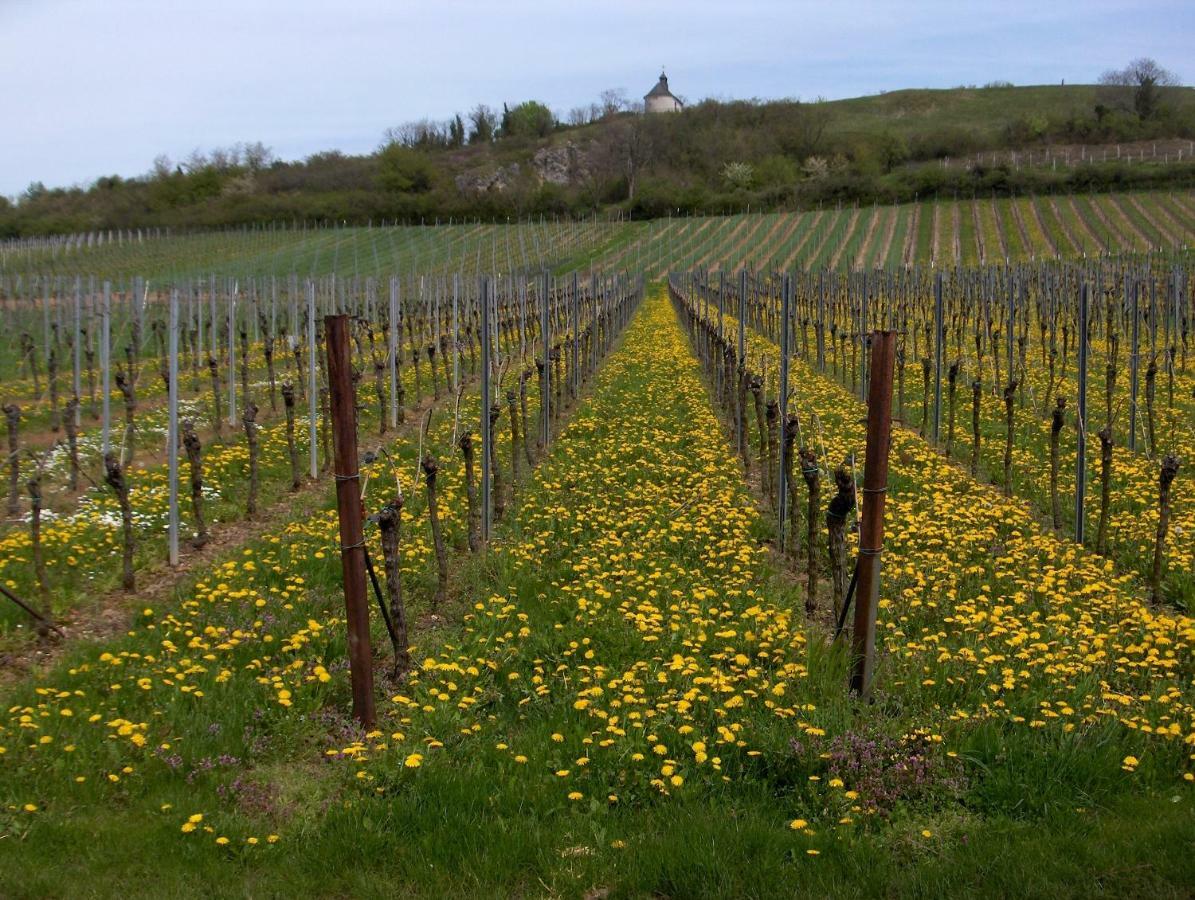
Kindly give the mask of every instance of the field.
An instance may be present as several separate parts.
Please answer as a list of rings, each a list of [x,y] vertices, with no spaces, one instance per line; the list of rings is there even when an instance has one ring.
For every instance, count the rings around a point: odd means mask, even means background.
[[[1180,191],[984,199],[932,200],[898,206],[829,208],[802,212],[678,218],[638,222],[593,220],[524,222],[513,225],[480,223],[360,228],[309,228],[291,225],[265,230],[207,232],[169,237],[106,234],[0,243],[0,288],[7,297],[31,295],[28,277],[58,278],[57,293],[69,292],[75,278],[129,281],[139,277],[158,284],[213,277],[236,279],[338,276],[345,278],[404,274],[469,274],[511,272],[548,266],[560,273],[588,267],[644,269],[652,279],[695,267],[733,269],[896,269],[909,266],[955,267],[1180,250],[1195,241],[1195,191]]]
[[[1195,507],[1190,452],[1195,433],[1193,195],[1187,192],[919,202],[910,206],[631,222],[533,222],[89,237],[0,248],[0,397],[7,413],[6,516],[0,533],[0,894],[7,896],[1019,896],[1188,896],[1195,882]],[[844,606],[875,508],[885,510],[872,678],[861,694],[848,690],[857,630]],[[868,360],[894,331],[887,488],[867,493],[869,397],[888,383]],[[341,556],[370,573],[363,596],[347,595]],[[345,503],[368,516],[360,543],[340,529]],[[356,409],[340,406],[338,386],[353,383]],[[361,453],[337,455],[350,431]]]

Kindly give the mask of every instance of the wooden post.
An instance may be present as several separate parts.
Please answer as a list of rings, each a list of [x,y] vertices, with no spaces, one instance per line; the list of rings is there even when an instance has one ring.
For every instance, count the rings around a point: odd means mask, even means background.
[[[1076,469],[1075,518],[1074,538],[1077,543],[1083,544],[1085,537],[1085,518],[1084,514],[1087,470],[1086,458],[1087,426],[1088,322],[1089,304],[1088,286],[1085,282],[1080,289],[1078,313],[1078,333],[1077,337],[1078,359],[1077,388],[1077,446]]]
[[[934,314],[935,332],[934,355],[934,406],[933,429],[933,443],[935,447],[940,446],[942,402],[941,389],[944,349],[944,317],[941,272],[935,273],[934,286],[935,310]]]
[[[494,507],[493,472],[492,462],[495,457],[491,449],[494,439],[492,427],[491,408],[493,403],[491,377],[492,360],[491,331],[491,296],[492,288],[489,276],[482,276],[480,284],[481,376],[481,409],[480,413],[482,465],[481,478],[481,532],[483,545],[490,541]]]
[[[178,407],[179,400],[178,379],[179,295],[177,289],[172,289],[170,295],[169,318],[168,383],[168,438],[167,445],[168,467],[168,558],[170,566],[177,566],[179,562],[179,518],[178,485],[179,430]]]
[[[895,351],[895,332],[889,330],[872,333],[871,378],[868,401],[867,433],[856,603],[852,636],[853,649],[850,688],[853,693],[865,697],[869,696],[875,664],[875,631],[884,530],[884,516],[889,464],[892,386]]]
[[[325,316],[325,337],[327,352],[336,489],[343,578],[347,618],[348,646],[354,715],[366,728],[374,723],[375,712],[366,584],[362,505],[360,492],[355,414],[355,392],[352,378],[349,317],[344,315]]]
[[[793,287],[791,274],[785,273],[782,278],[781,291],[780,351],[779,368],[779,419],[781,428],[786,427],[787,419],[789,382],[790,332],[790,318],[792,314]],[[785,546],[785,540],[788,512],[788,498],[787,472],[784,441],[780,440],[778,448],[777,488],[776,493],[778,518],[777,523],[777,547],[782,550]]]

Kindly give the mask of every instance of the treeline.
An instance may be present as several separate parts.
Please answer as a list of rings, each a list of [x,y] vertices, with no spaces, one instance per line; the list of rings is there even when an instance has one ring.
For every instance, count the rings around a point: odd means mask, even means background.
[[[1122,72],[1110,73],[1087,108],[1025,109],[1012,88],[995,85],[985,90],[1006,91],[1011,112],[1003,123],[929,120],[924,128],[883,119],[859,125],[841,103],[785,101],[702,101],[675,115],[642,115],[617,91],[604,91],[600,102],[571,111],[565,124],[544,105],[533,100],[496,110],[483,105],[441,121],[423,120],[388,129],[377,152],[356,157],[332,151],[297,161],[279,161],[260,143],[194,155],[178,164],[160,157],[150,172],[138,178],[103,177],[86,188],[48,188],[36,182],[14,203],[0,198],[0,237],[153,226],[214,227],[290,221],[362,223],[381,220],[424,221],[470,218],[493,220],[541,215],[587,215],[595,211],[641,218],[680,212],[707,213],[753,209],[805,208],[828,203],[902,202],[934,195],[1003,195],[1191,185],[1195,171],[1190,163],[1094,163],[1058,170],[998,166],[942,167],[923,163],[996,149],[1027,149],[1054,142],[1106,143],[1168,138],[1195,138],[1195,104],[1168,101],[1176,89],[1149,81],[1147,90]]]

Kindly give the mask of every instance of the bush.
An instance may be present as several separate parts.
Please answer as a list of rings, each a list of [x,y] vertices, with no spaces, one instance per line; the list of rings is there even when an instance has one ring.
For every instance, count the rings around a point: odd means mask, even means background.
[[[431,189],[435,172],[433,165],[424,153],[392,142],[378,154],[378,164],[377,183],[382,190],[391,193],[415,194],[424,193]]]

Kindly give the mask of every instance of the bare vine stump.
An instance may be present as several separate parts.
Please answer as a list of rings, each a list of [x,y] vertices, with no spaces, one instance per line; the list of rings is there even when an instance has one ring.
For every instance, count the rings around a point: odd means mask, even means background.
[[[508,389],[506,395],[508,415],[510,421],[512,470],[511,479],[512,499],[517,492],[520,479],[520,458],[521,440],[519,430],[519,417],[515,389]]]
[[[960,361],[955,361],[950,366],[948,372],[948,422],[945,454],[948,459],[952,455],[955,430],[957,383],[961,367]]]
[[[929,358],[923,356],[921,363],[923,378],[923,394],[922,413],[920,427],[920,435],[924,438],[928,438],[928,423],[930,400],[930,382],[931,364]]]
[[[420,352],[417,347],[413,347],[411,354],[415,375],[415,395],[417,399],[421,397],[422,393],[421,383]]]
[[[1101,449],[1101,485],[1099,522],[1097,531],[1096,552],[1101,555],[1107,556],[1107,542],[1108,520],[1111,490],[1111,479],[1113,459],[1113,442],[1110,424],[1106,424],[1098,433]]]
[[[1003,392],[1005,411],[1006,437],[1003,465],[1004,471],[1004,494],[1007,498],[1012,495],[1011,475],[1012,469],[1012,454],[1014,438],[1015,414],[1015,404],[1017,383],[1014,379],[1006,385]]]
[[[1162,602],[1161,579],[1163,556],[1167,537],[1171,506],[1171,487],[1179,468],[1179,458],[1171,453],[1162,459],[1159,476],[1159,518],[1156,532],[1151,577],[1151,602],[1155,604]]]
[[[379,435],[384,435],[387,430],[388,417],[386,407],[387,396],[385,386],[385,366],[383,362],[375,358],[373,362],[374,385],[377,403],[379,430]]]
[[[554,393],[552,412],[554,418],[559,419],[563,405],[562,387],[564,380],[564,369],[563,356],[559,344],[551,350],[551,357],[554,369],[553,383]]]
[[[23,358],[26,359],[34,382],[35,398],[40,399],[42,394],[35,342],[28,333],[22,333],[20,338]]]
[[[1055,530],[1061,530],[1061,511],[1058,485],[1059,463],[1059,448],[1060,434],[1064,426],[1066,401],[1065,397],[1058,396],[1052,415],[1050,442],[1050,490],[1052,523]]]
[[[296,401],[294,387],[290,382],[284,382],[281,388],[285,411],[288,455],[291,471],[291,491],[297,491],[301,484],[301,467],[297,447],[295,429],[295,405]]]
[[[39,592],[46,601],[49,597],[49,590],[43,549],[41,539],[41,515],[42,507],[41,476],[40,467],[35,467],[32,475],[27,483],[31,503],[30,532],[32,559],[35,575]]]
[[[239,368],[242,393],[246,407],[251,402],[251,398],[249,376],[249,353],[247,332],[243,327],[239,331],[240,357],[240,364]]]
[[[212,386],[213,404],[213,413],[212,426],[218,440],[223,440],[223,419],[221,407],[221,388],[219,366],[217,359],[209,354],[207,361]]]
[[[813,614],[817,606],[817,592],[818,570],[816,548],[817,513],[820,505],[820,473],[815,452],[806,446],[800,450],[803,477],[807,487],[808,498],[807,507],[807,590],[805,602],[805,609],[808,614]]]
[[[440,388],[439,375],[436,364],[436,348],[434,343],[427,345],[426,350],[433,383],[433,399],[438,402],[440,398]]]
[[[78,435],[76,423],[76,415],[80,404],[78,397],[73,397],[67,401],[64,409],[63,420],[67,439],[68,461],[68,489],[73,493],[78,490],[78,478],[80,471],[80,465],[78,453]]]
[[[302,345],[296,340],[293,345],[292,354],[294,363],[295,375],[294,381],[298,384],[300,398],[305,402],[307,398],[306,387],[306,381],[303,374],[302,355]]]
[[[84,343],[84,356],[86,361],[88,388],[90,411],[93,418],[99,417],[96,392],[97,380],[95,368],[95,352],[88,342],[86,332],[83,332],[82,338]]]
[[[448,572],[447,556],[439,516],[436,481],[438,466],[434,458],[429,454],[424,457],[421,466],[425,476],[428,512],[432,533],[438,573],[437,589],[433,601],[433,608],[437,609],[447,598]]]
[[[742,459],[745,471],[750,472],[750,458],[748,434],[747,410],[748,377],[743,361],[739,360],[736,371],[737,379],[737,399],[736,410],[738,426],[738,451]]]
[[[1157,452],[1156,443],[1155,418],[1156,378],[1158,370],[1156,359],[1151,359],[1146,371],[1146,387],[1145,391],[1146,405],[1146,419],[1148,450],[1148,457],[1152,459]]]
[[[199,549],[207,544],[209,537],[203,511],[203,478],[201,444],[192,421],[188,419],[182,422],[182,430],[183,444],[189,464],[190,476],[191,502],[196,532],[192,542],[194,548]]]
[[[972,381],[972,436],[973,440],[970,470],[973,477],[978,475],[981,446],[980,416],[981,410],[981,381],[977,378]]]
[[[488,449],[489,453],[491,480],[493,512],[495,521],[499,521],[503,518],[505,510],[505,503],[504,488],[501,470],[498,459],[497,447],[498,441],[494,438],[497,434],[497,424],[502,410],[499,404],[495,403],[489,409],[491,442]]]
[[[769,469],[767,463],[768,458],[767,443],[767,429],[764,411],[762,388],[762,379],[756,375],[750,375],[748,386],[753,398],[753,403],[759,439],[758,462],[761,480],[761,488],[766,496],[768,492]]]
[[[263,328],[264,336],[264,355],[267,369],[270,405],[273,412],[277,412],[277,394],[276,375],[274,365],[274,354],[273,339],[267,328]],[[263,315],[263,326],[265,322]]]
[[[546,421],[545,411],[550,409],[547,403],[550,397],[550,388],[546,393],[544,389],[545,383],[543,377],[546,365],[544,360],[537,357],[535,361],[535,366],[538,377],[540,404],[539,417],[541,424]],[[542,430],[537,430],[537,435],[535,443],[537,454],[542,454],[545,450],[543,439]]]
[[[521,426],[523,441],[523,449],[527,465],[529,471],[535,467],[535,456],[532,446],[532,442],[529,430],[528,419],[527,381],[530,374],[530,370],[524,370],[521,374],[519,380],[519,399]]]
[[[773,399],[766,404],[767,444],[768,494],[773,510],[778,509],[778,486],[779,480],[778,461],[779,445],[778,422],[779,418],[778,405]]]
[[[52,432],[57,433],[60,428],[60,417],[58,383],[58,352],[56,346],[52,346],[49,353],[47,366],[50,408],[50,422]]]
[[[122,467],[126,469],[132,464],[135,453],[135,418],[137,406],[135,388],[130,369],[128,373],[119,367],[115,374],[115,381],[123,397],[125,421],[125,429],[121,461]]]
[[[410,662],[407,619],[402,591],[400,538],[403,498],[399,496],[392,499],[382,507],[377,517],[381,539],[381,546],[386,577],[389,610],[393,632],[391,636],[394,656],[393,676],[398,679],[410,669]]]
[[[249,478],[246,505],[246,517],[251,518],[256,515],[259,475],[259,452],[258,429],[256,418],[259,410],[254,402],[248,401],[244,409],[242,419],[248,447],[248,456]]]
[[[836,619],[840,614],[847,587],[845,536],[845,527],[847,516],[855,508],[856,498],[853,478],[843,465],[834,470],[837,493],[830,503],[826,515],[826,521],[833,590],[833,606]]]
[[[445,390],[451,390],[452,382],[452,378],[449,369],[449,365],[450,349],[451,343],[447,334],[441,334],[439,342],[439,355],[444,382],[445,386]]]
[[[800,552],[800,506],[798,502],[798,485],[795,475],[795,446],[799,428],[799,418],[794,414],[788,414],[783,431],[783,442],[786,479],[789,526],[787,530],[788,552],[795,556]]]
[[[478,491],[475,473],[475,456],[472,432],[466,430],[459,438],[458,445],[462,453],[464,464],[467,511],[467,537],[469,550],[473,553],[479,552],[481,546],[480,527],[480,512],[478,500]]]
[[[122,526],[122,586],[127,592],[135,589],[135,581],[133,564],[135,547],[132,513],[129,498],[129,487],[123,468],[117,455],[111,452],[104,457],[105,481],[114,490],[120,507]]]
[[[6,510],[7,515],[14,518],[20,514],[20,502],[19,489],[20,479],[19,434],[20,408],[14,403],[8,403],[3,408],[6,420],[7,434],[9,477],[9,486]]]

